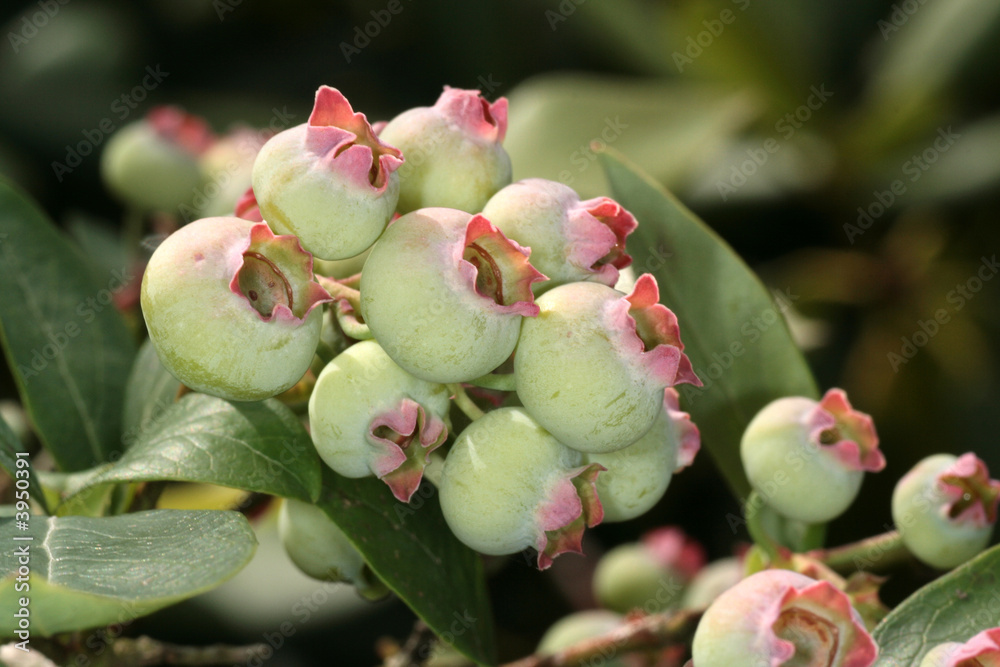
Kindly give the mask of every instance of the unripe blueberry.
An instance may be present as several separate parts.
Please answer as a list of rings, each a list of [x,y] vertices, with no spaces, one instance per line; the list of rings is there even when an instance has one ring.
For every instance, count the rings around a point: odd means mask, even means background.
[[[104,182],[115,195],[130,205],[144,211],[162,211],[173,212],[192,201],[203,181],[199,158],[212,144],[214,139],[206,123],[200,118],[187,113],[175,107],[155,107],[142,120],[128,124],[110,138],[101,156],[101,171]]]
[[[398,212],[402,214],[426,207],[447,207],[474,213],[479,212],[493,194],[511,182],[511,165],[509,157],[501,145],[507,129],[507,99],[501,98],[490,105],[477,90],[464,90],[446,87],[433,107],[417,107],[404,112],[388,122],[379,134],[380,138],[402,150],[406,163],[400,170],[400,186]]]
[[[786,517],[812,523],[824,522],[839,516],[853,501],[859,492],[864,471],[877,472],[885,467],[885,459],[878,447],[878,439],[871,417],[852,408],[845,393],[839,389],[830,389],[820,402],[806,397],[788,397],[775,400],[760,410],[747,427],[741,440],[741,457],[749,482],[771,507]]]
[[[719,596],[701,618],[692,644],[693,664],[697,667],[775,667],[782,665],[837,667],[868,667],[876,661],[878,649],[865,627],[859,614],[851,607],[848,596],[826,581],[818,582],[803,575],[785,570],[765,570],[748,577]]]
[[[204,177],[204,185],[198,190],[192,203],[200,215],[196,217],[209,217],[233,214],[236,207],[236,216],[259,222],[263,219],[258,215],[255,219],[241,215],[237,207],[251,187],[253,166],[256,156],[270,134],[265,131],[254,130],[245,126],[240,126],[222,136],[201,156],[200,163]]]
[[[744,565],[741,559],[736,557],[728,557],[711,562],[700,570],[690,582],[684,592],[680,607],[687,609],[702,609],[707,607],[720,595],[734,586],[744,578]]]
[[[443,514],[453,533],[466,545],[486,555],[513,554],[531,546],[538,550],[538,569],[548,568],[555,556],[567,551],[580,553],[584,528],[596,525],[602,520],[602,509],[593,483],[601,467],[596,464],[584,465],[579,453],[561,444],[519,408],[502,408],[488,413],[468,426],[460,435],[447,456],[439,488]]]
[[[263,217],[277,232],[296,234],[305,248],[320,258],[329,260],[353,257],[370,247],[384,230],[396,207],[399,183],[395,171],[403,162],[401,151],[377,138],[363,113],[354,112],[346,98],[336,89],[323,86],[317,92],[314,107],[308,122],[283,131],[271,138],[260,151],[253,166],[253,189]]]
[[[980,632],[964,643],[950,642],[938,645],[925,655],[919,667],[1000,667],[1000,626]]]
[[[634,609],[641,610],[648,614],[678,607],[685,587],[705,562],[705,553],[700,544],[689,538],[679,528],[665,527],[646,533],[640,542],[618,545],[601,558],[595,571],[593,583],[595,596],[602,605],[617,612],[626,613]]]
[[[606,634],[624,625],[624,618],[619,614],[605,610],[585,610],[568,615],[555,623],[545,632],[538,645],[536,653],[540,655],[552,655],[588,639]],[[625,667],[631,663],[613,658],[606,662],[602,662],[602,667]]]
[[[312,439],[321,458],[338,474],[352,478],[375,475],[387,483],[398,500],[407,502],[418,487],[431,452],[443,443],[448,432],[445,422],[450,404],[449,393],[444,385],[417,379],[396,365],[374,340],[357,342],[333,359],[320,374],[309,402],[309,410]]]
[[[197,220],[171,234],[154,252],[146,268],[141,287],[142,310],[151,341],[162,363],[177,379],[192,389],[231,400],[254,401],[274,396],[293,386],[308,369],[319,340],[323,309],[315,307],[331,298],[312,278],[312,259],[293,236],[275,236],[266,225],[236,218],[222,217]]]
[[[896,484],[892,499],[892,516],[906,546],[919,560],[939,569],[953,568],[974,556],[988,544],[997,516],[998,504],[1000,500],[1000,481],[990,479],[986,464],[971,453],[958,457],[948,454],[933,455],[922,460]]]
[[[319,508],[314,505],[293,499],[284,499],[279,512],[278,523],[279,536],[288,556],[299,569],[310,577],[320,580],[353,584],[361,595],[369,599],[379,599],[388,592],[385,586],[368,568],[363,557],[334,522]]]
[[[637,226],[635,218],[615,201],[606,197],[582,201],[573,189],[561,183],[542,179],[527,179],[507,186],[492,197],[483,209],[483,214],[509,238],[531,249],[532,264],[548,277],[549,281],[535,285],[536,292],[570,282],[591,281],[614,287],[619,277],[619,269],[629,266],[633,260],[625,251],[625,239]]]
[[[364,267],[360,284],[362,316],[377,340],[396,363],[415,376],[434,382],[459,382],[471,380],[492,371],[509,357],[517,342],[523,316],[534,316],[538,311],[530,286],[533,281],[544,279],[528,262],[528,251],[505,238],[486,218],[453,209],[431,208],[413,212],[396,219],[372,250]]]
[[[600,476],[597,483],[598,493],[604,509],[604,522],[627,521],[644,514],[662,498],[674,473],[691,464],[700,447],[700,434],[687,413],[680,411],[677,391],[671,387],[664,390],[664,398],[661,410],[650,429],[634,443],[613,452],[598,454],[584,453],[584,460],[589,463],[598,463],[607,469]]]
[[[668,308],[657,303],[659,296],[655,278],[645,273],[628,296],[602,284],[584,282],[567,284],[548,291],[536,301],[540,311],[538,318],[524,318],[514,366],[517,394],[532,417],[566,445],[583,452],[606,453],[631,445],[650,429],[662,408],[664,388],[684,381],[700,385],[683,350],[676,318]]]

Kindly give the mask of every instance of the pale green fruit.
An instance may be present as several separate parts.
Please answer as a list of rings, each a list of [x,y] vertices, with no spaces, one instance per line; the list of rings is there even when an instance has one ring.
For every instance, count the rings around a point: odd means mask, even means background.
[[[607,286],[588,282],[571,283],[550,290],[536,300],[541,313],[537,317],[523,319],[514,366],[517,394],[531,416],[566,445],[585,453],[610,453],[634,443],[650,429],[661,410],[664,388],[679,382],[700,383],[692,371],[689,359],[684,353],[675,316],[658,301],[658,292],[654,278],[646,273],[637,281],[635,291],[627,296]]]
[[[442,511],[451,531],[466,545],[487,555],[505,555],[534,546],[538,551],[539,569],[547,568],[554,557],[565,551],[579,552],[584,527],[598,524],[602,513],[592,484],[600,466],[584,465],[579,453],[562,445],[519,408],[502,408],[488,413],[468,426],[457,439],[447,457],[439,488]]]
[[[740,455],[749,481],[768,504],[785,517],[811,523],[826,522],[840,515],[856,498],[866,471],[878,471],[885,467],[885,459],[878,447],[878,439],[870,416],[852,409],[841,389],[830,389],[821,401],[803,397],[788,397],[775,400],[759,411],[748,425],[742,437]]]
[[[446,424],[451,396],[444,385],[420,380],[400,368],[374,340],[357,342],[333,359],[320,373],[309,402],[311,433],[314,444],[323,461],[339,474],[352,478],[374,475],[386,482],[400,501],[407,502],[418,487],[430,452],[443,443],[448,431]]]
[[[154,252],[145,270],[141,288],[142,311],[152,344],[165,367],[188,388],[232,400],[255,401],[274,396],[292,387],[306,372],[318,345],[322,323],[322,308],[316,307],[330,296],[311,279],[311,258],[292,236],[274,237],[266,225],[232,217],[204,218],[185,226],[168,237]]]
[[[893,519],[906,547],[919,559],[930,566],[941,569],[954,568],[976,555],[988,544],[997,518],[997,505],[1000,494],[1000,481],[991,480],[985,464],[970,452],[960,457],[948,454],[933,455],[924,459],[899,480],[892,495],[892,511]]]
[[[299,569],[309,576],[324,581],[351,583],[364,598],[377,599],[388,593],[386,587],[368,568],[362,556],[336,524],[319,508],[314,505],[293,499],[284,499],[279,513],[278,524],[279,535],[288,556]]]
[[[492,371],[509,357],[517,343],[522,316],[533,316],[537,311],[529,284],[542,276],[528,263],[527,252],[509,241],[482,216],[474,216],[455,209],[433,208],[415,211],[396,219],[372,250],[365,264],[360,284],[362,316],[372,333],[392,359],[408,372],[427,381],[448,383],[469,381]]]
[[[512,169],[510,159],[501,144],[507,128],[507,100],[503,97],[490,105],[476,90],[461,90],[447,87],[433,107],[422,107],[411,109],[392,119],[379,133],[380,139],[402,150],[406,161],[399,171],[400,181],[398,212],[404,214],[421,208],[436,207],[454,208],[470,213],[478,213],[493,194],[511,182]]]
[[[623,626],[624,618],[616,613],[604,610],[587,610],[568,615],[555,623],[547,630],[540,641],[536,653],[543,655],[550,655],[571,647],[583,641],[604,635]],[[613,659],[602,663],[606,667],[624,667],[627,663],[622,660]]]

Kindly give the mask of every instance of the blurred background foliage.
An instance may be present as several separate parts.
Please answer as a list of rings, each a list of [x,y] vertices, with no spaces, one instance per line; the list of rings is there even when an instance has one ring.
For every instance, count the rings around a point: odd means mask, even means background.
[[[675,193],[728,241],[790,306],[786,313],[822,387],[843,386],[856,406],[874,415],[889,462],[885,471],[868,479],[856,506],[829,527],[830,544],[882,531],[890,521],[889,498],[896,479],[927,453],[975,451],[1000,473],[1000,307],[1000,280],[991,261],[1000,247],[1000,4],[993,0],[780,0],[487,0],[399,1],[392,15],[387,0],[345,2],[210,0],[5,2],[0,19],[0,171],[29,191],[60,224],[76,230],[96,264],[120,265],[122,249],[99,231],[120,225],[126,211],[102,186],[97,154],[107,138],[105,118],[117,129],[159,104],[176,104],[205,117],[220,134],[240,123],[263,128],[280,113],[294,124],[306,121],[318,85],[335,85],[372,120],[387,119],[409,107],[432,104],[444,84],[510,97],[510,126],[506,142],[518,178],[537,176],[566,182],[587,196],[607,193],[593,150],[603,142],[631,158]],[[135,623],[126,630],[179,641],[254,641],[290,622],[293,630],[269,665],[308,664],[324,652],[371,663],[377,636],[405,637],[413,619],[400,603],[362,604],[351,591],[298,578],[267,534],[273,521],[263,519],[260,557],[236,580],[202,598]],[[720,493],[721,480],[704,454],[687,474],[678,476],[660,505],[638,521],[597,528],[589,538],[587,560],[566,556],[541,575],[516,558],[499,566],[491,584],[504,657],[528,653],[545,627],[568,610],[592,604],[587,578],[599,552],[659,524],[676,523],[703,542],[712,557],[726,556],[747,535],[726,518],[739,513],[739,501]],[[239,501],[215,491],[185,489],[164,496],[176,506],[223,506]],[[914,565],[891,580],[884,594],[890,604],[932,573]],[[119,101],[146,77],[148,67],[160,70],[163,79],[130,107]],[[67,174],[55,169],[82,140],[97,147]],[[0,398],[17,396],[4,368]],[[931,322],[942,308],[949,317],[930,336]]]

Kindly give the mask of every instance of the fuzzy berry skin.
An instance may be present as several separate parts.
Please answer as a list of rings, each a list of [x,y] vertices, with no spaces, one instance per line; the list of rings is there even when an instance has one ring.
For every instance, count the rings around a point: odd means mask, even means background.
[[[507,100],[502,97],[490,105],[477,90],[464,90],[446,87],[433,107],[417,107],[404,112],[387,123],[379,132],[380,139],[400,148],[408,162],[400,170],[400,188],[398,212],[404,214],[421,208],[434,207],[456,208],[471,213],[479,212],[493,194],[511,182],[511,161],[501,144],[507,130]]]
[[[964,643],[950,642],[938,645],[925,655],[919,667],[1000,667],[1000,626],[980,632]]]
[[[619,278],[619,270],[630,265],[633,259],[625,252],[626,237],[637,227],[635,217],[616,202],[606,197],[582,201],[573,189],[561,183],[542,179],[527,179],[507,186],[492,197],[483,209],[483,215],[489,219],[509,238],[531,249],[532,264],[548,277],[548,281],[534,285],[537,293],[565,283],[588,281],[614,286]]]
[[[519,408],[502,408],[488,413],[468,426],[457,439],[446,459],[439,486],[442,511],[451,531],[466,545],[486,555],[513,554],[531,546],[538,550],[538,569],[547,569],[555,556],[567,551],[580,553],[583,529],[601,522],[602,513],[593,482],[601,468],[595,464],[584,465],[579,453],[562,445]]]
[[[814,580],[806,576],[786,570],[766,570],[752,575],[720,595],[701,618],[692,644],[693,664],[697,667],[732,667],[738,665],[757,667],[777,667],[786,665],[836,667],[867,667],[875,663],[879,650],[866,630],[859,614],[851,606],[847,596],[828,582]]]
[[[986,465],[971,452],[958,457],[948,454],[939,454],[925,458],[898,481],[892,497],[892,516],[906,547],[920,560],[933,567],[945,569],[956,567],[981,551],[989,542],[997,516],[1000,499],[1000,481],[990,479]]]
[[[354,585],[360,595],[369,599],[382,598],[387,592],[385,585],[370,572],[362,556],[336,524],[319,508],[314,505],[293,499],[284,499],[279,511],[278,526],[279,536],[288,556],[299,569],[310,577],[325,581],[350,583]]]
[[[612,611],[593,609],[573,613],[557,621],[544,633],[535,652],[540,655],[552,655],[588,639],[604,635],[623,626],[625,622],[624,617]],[[638,664],[639,657],[624,655],[619,658],[612,657],[609,661],[601,661],[602,667],[629,667]]]
[[[336,89],[324,86],[317,91],[315,105],[308,122],[281,132],[270,139],[261,149],[254,163],[252,176],[253,190],[263,219],[278,232],[296,234],[306,249],[324,260],[345,259],[359,254],[371,246],[384,230],[396,207],[399,185],[397,169],[403,162],[402,152],[378,138],[363,114],[354,112],[346,98]]]
[[[450,404],[449,393],[444,385],[417,379],[396,365],[374,340],[357,342],[333,359],[321,372],[309,401],[311,435],[317,451],[328,466],[345,477],[356,478],[374,475],[386,482],[400,501],[407,502],[418,487],[431,452],[443,443],[448,433],[446,422]]]
[[[144,119],[128,124],[110,138],[101,156],[101,171],[104,182],[119,199],[140,210],[176,213],[178,208],[190,204],[203,182],[202,169],[199,165],[199,157],[212,146],[214,139],[205,120],[174,107],[156,107],[150,111]]]
[[[651,428],[635,442],[622,449],[602,454],[584,454],[585,462],[601,464],[607,470],[599,476],[597,486],[604,511],[604,522],[617,522],[630,520],[643,514],[654,506],[663,496],[674,474],[691,464],[700,447],[700,434],[687,413],[680,411],[677,390],[666,388],[662,407]]]
[[[171,234],[154,252],[146,268],[141,285],[141,307],[150,338],[162,363],[177,379],[194,390],[236,401],[256,401],[276,395],[293,386],[306,372],[318,345],[322,322],[322,309],[317,306],[331,298],[312,278],[310,257],[292,236],[274,236],[265,224],[225,216],[196,221]]]
[[[393,360],[408,372],[427,381],[448,383],[467,381],[491,372],[509,357],[517,342],[523,316],[533,317],[538,311],[529,285],[544,278],[528,262],[528,251],[508,240],[481,215],[474,216],[455,209],[431,208],[413,212],[396,219],[372,250],[365,264],[360,284],[361,313],[372,333]]]
[[[604,285],[586,282],[572,283],[548,291],[538,299],[539,317],[524,319],[514,365],[517,394],[532,417],[565,444],[584,453],[610,453],[634,443],[650,429],[662,409],[663,389],[683,381],[701,385],[692,370],[690,361],[684,353],[675,315],[658,301],[658,289],[652,276],[644,273],[629,296]]]
[[[763,408],[751,421],[744,432],[741,443],[741,458],[749,481],[771,507],[786,517],[810,523],[825,522],[838,516],[853,502],[859,491],[865,471],[876,472],[884,469],[885,459],[878,447],[878,439],[870,416],[853,409],[842,390],[830,389],[820,402],[804,397],[788,397],[775,400]]]
[[[681,530],[673,527],[664,527],[645,534],[640,542],[622,544],[612,549],[600,559],[594,573],[593,585],[595,598],[606,608],[623,614],[638,609],[648,614],[679,607],[685,586],[705,564],[705,553],[700,545],[686,536]]]

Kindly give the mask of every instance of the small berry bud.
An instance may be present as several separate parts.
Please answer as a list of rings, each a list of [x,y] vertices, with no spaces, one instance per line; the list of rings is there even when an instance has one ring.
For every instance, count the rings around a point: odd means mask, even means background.
[[[336,524],[319,508],[314,505],[292,499],[283,499],[278,519],[278,529],[280,538],[288,556],[299,569],[310,577],[324,581],[352,583],[360,595],[372,600],[384,597],[388,592],[387,588],[369,569],[362,556]]]
[[[877,472],[885,467],[885,459],[878,447],[878,439],[871,417],[853,409],[841,389],[830,389],[820,402],[804,397],[788,397],[775,400],[763,408],[751,421],[742,437],[741,457],[749,481],[771,507],[786,517],[812,523],[824,522],[839,516],[853,501],[859,492],[864,471]]]
[[[622,449],[602,454],[584,453],[584,460],[589,463],[598,463],[607,469],[599,477],[597,486],[604,510],[604,522],[626,521],[640,516],[653,507],[663,496],[674,474],[691,464],[700,447],[700,434],[687,413],[680,411],[677,390],[666,388],[662,408],[649,431],[633,443]]]
[[[227,217],[198,219],[173,233],[156,249],[146,268],[141,287],[141,306],[150,338],[162,363],[177,379],[192,389],[231,400],[254,401],[274,396],[292,387],[308,369],[319,341],[323,310],[316,306],[330,300],[328,293],[312,280],[312,257],[300,247],[295,236],[275,236],[265,224]]]
[[[690,360],[685,356],[675,315],[658,301],[658,290],[654,277],[644,273],[629,296],[604,285],[585,282],[567,284],[548,291],[537,300],[540,316],[523,320],[515,362],[517,393],[527,411],[560,441],[582,452],[605,453],[621,449],[636,441],[649,430],[662,409],[664,388],[682,382],[701,384],[692,371]]]
[[[111,191],[124,202],[143,211],[176,212],[179,207],[190,204],[201,186],[203,177],[198,158],[212,145],[214,138],[204,120],[174,107],[155,107],[142,120],[128,124],[111,137],[101,156],[101,171],[103,180]]]
[[[974,556],[988,544],[997,515],[1000,498],[1000,481],[990,479],[986,464],[971,453],[967,453],[959,457],[948,454],[939,454],[925,458],[898,481],[892,497],[892,510],[893,518],[906,546],[917,558],[931,566],[941,569],[953,568]]]
[[[594,591],[596,599],[604,606],[622,614],[635,609],[651,614],[678,607],[685,587],[705,562],[704,549],[695,541],[689,538],[679,528],[665,527],[644,534],[641,542],[618,545],[602,557],[594,573]]]
[[[776,667],[783,665],[821,665],[825,667],[869,667],[877,659],[878,649],[865,627],[859,614],[851,607],[848,597],[828,582],[814,580],[803,575],[785,570],[765,570],[752,575],[720,595],[701,618],[693,642],[693,664],[699,667],[733,667],[737,665]]]
[[[336,89],[323,86],[317,91],[315,105],[307,123],[283,131],[271,138],[259,152],[253,167],[253,189],[263,217],[277,232],[297,234],[305,248],[320,258],[329,260],[353,257],[370,247],[384,230],[396,207],[399,183],[395,171],[403,162],[401,151],[377,138],[364,114],[354,112],[346,98]]]
[[[511,182],[511,165],[509,157],[501,145],[507,129],[507,99],[501,98],[490,105],[477,90],[463,90],[446,87],[434,106],[413,108],[392,119],[379,133],[380,138],[402,150],[406,163],[400,171],[400,188],[398,212],[404,214],[421,208],[436,207],[454,208],[471,213],[479,212],[493,194]]]
[[[570,282],[591,281],[614,287],[619,278],[619,270],[631,264],[631,258],[625,251],[626,237],[637,227],[636,219],[615,201],[605,197],[582,201],[572,188],[557,182],[540,179],[527,179],[507,186],[491,198],[483,210],[483,215],[489,219],[509,238],[531,249],[532,264],[548,277],[550,281],[536,284],[536,292]]]
[[[599,524],[603,513],[593,484],[600,469],[598,464],[584,465],[579,453],[562,445],[519,408],[502,408],[488,413],[468,426],[457,439],[446,459],[440,485],[440,497],[443,514],[453,533],[469,547],[488,555],[513,554],[531,546],[538,550],[538,569],[546,569],[555,557],[566,551],[580,553],[584,528]]]
[[[571,614],[554,623],[545,633],[539,643],[536,652],[541,655],[551,655],[573,646],[588,639],[606,634],[624,625],[624,618],[619,614],[605,610],[586,610]],[[601,667],[625,667],[632,663],[613,658],[606,662],[602,660]]]
[[[354,344],[331,361],[320,374],[309,402],[309,410],[312,439],[321,458],[337,473],[352,478],[374,475],[386,482],[397,499],[407,503],[418,487],[431,452],[443,443],[448,432],[445,422],[450,405],[448,390],[444,385],[419,380],[397,366],[374,340]]]
[[[995,667],[1000,666],[1000,626],[980,632],[964,643],[950,642],[938,645],[925,655],[919,667]]]
[[[413,212],[396,219],[372,250],[363,269],[360,285],[362,314],[371,331],[392,359],[411,374],[432,382],[459,382],[471,380],[494,370],[510,356],[517,342],[522,316],[534,316],[537,312],[530,284],[545,278],[529,264],[527,251],[504,237],[486,218],[453,209],[431,208]]]

